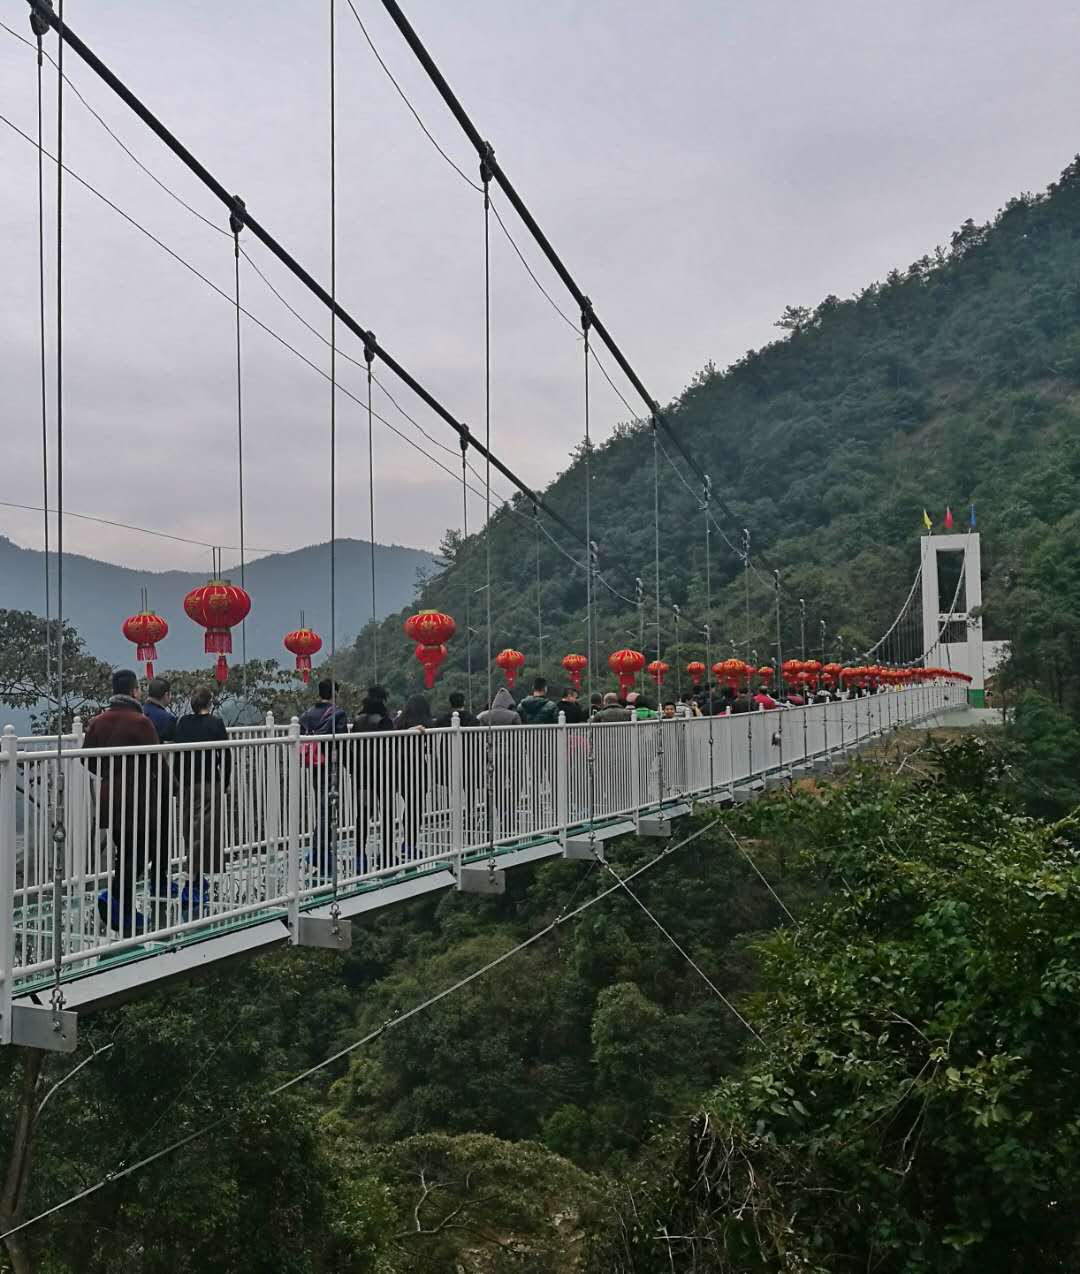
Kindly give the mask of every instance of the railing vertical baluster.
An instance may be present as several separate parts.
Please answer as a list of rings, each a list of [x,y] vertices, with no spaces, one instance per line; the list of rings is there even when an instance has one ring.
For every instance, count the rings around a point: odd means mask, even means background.
[[[450,845],[456,860],[456,877],[461,882],[462,854],[464,843],[464,740],[459,713],[455,710],[452,714],[452,726],[449,738],[450,755],[449,760],[449,791]]]
[[[564,712],[560,711],[558,715],[558,729],[556,735],[555,798],[555,811],[560,843],[565,847],[567,836],[567,826],[569,819],[569,769],[568,750],[570,742],[570,736]]]
[[[634,821],[636,826],[640,825],[641,808],[644,802],[647,792],[642,790],[640,735],[641,724],[635,712],[631,719],[630,743],[631,747],[631,762],[630,769],[632,786],[631,795],[634,812]],[[603,725],[602,729],[610,728]]]
[[[300,805],[301,793],[300,734],[299,718],[294,716],[290,722],[287,746],[285,750],[285,760],[287,771],[288,836],[286,850],[287,858],[290,942],[295,945],[299,942],[300,886]]]
[[[15,959],[15,934],[14,919],[16,854],[17,742],[14,726],[4,726],[0,749],[0,1044],[10,1044],[12,1035],[12,999]]]

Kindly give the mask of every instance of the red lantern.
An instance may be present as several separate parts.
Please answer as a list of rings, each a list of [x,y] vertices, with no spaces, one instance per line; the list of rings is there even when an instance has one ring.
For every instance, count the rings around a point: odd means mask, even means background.
[[[700,686],[702,680],[707,670],[705,664],[699,661],[692,661],[686,665],[686,670],[691,679],[692,685],[696,687]]]
[[[658,689],[663,685],[665,675],[670,670],[670,666],[665,662],[659,659],[651,662],[647,665],[646,671],[656,682]]]
[[[438,646],[444,644],[452,638],[456,631],[455,621],[447,614],[429,609],[421,611],[405,620],[404,630],[409,639],[420,645]]]
[[[609,668],[618,676],[620,690],[624,695],[632,689],[636,676],[645,667],[645,659],[643,653],[630,649],[623,649],[610,654],[608,660]]]
[[[130,641],[137,644],[137,659],[146,662],[146,675],[148,679],[153,677],[153,662],[158,656],[155,643],[164,639],[168,632],[168,624],[163,618],[152,612],[144,610],[136,615],[126,618],[122,625],[123,635]]]
[[[305,683],[309,682],[312,663],[312,656],[322,649],[322,638],[310,628],[302,627],[284,636],[283,643],[286,649],[296,656],[296,670],[300,672]]]
[[[789,686],[794,686],[799,678],[799,674],[802,669],[802,663],[798,660],[790,659],[784,661],[781,666],[782,679],[787,682]]]
[[[415,656],[424,666],[424,682],[427,689],[432,689],[438,668],[446,657],[447,652],[445,644],[456,632],[456,622],[447,614],[431,609],[425,609],[405,620],[404,629],[407,636],[416,643]]]
[[[512,690],[515,686],[517,675],[525,662],[525,655],[521,652],[510,647],[501,651],[495,658],[494,662],[503,672],[506,678],[508,686]]]
[[[587,666],[588,661],[584,655],[576,654],[567,654],[561,661],[562,666],[567,672],[574,687],[580,690],[582,672]]]
[[[225,683],[228,673],[226,655],[232,653],[231,628],[242,622],[251,610],[251,598],[244,589],[224,580],[211,580],[205,585],[192,590],[185,598],[184,608],[189,618],[206,629],[204,649],[207,654],[218,654],[215,675],[219,683]]]
[[[415,650],[415,656],[424,667],[424,685],[428,690],[433,687],[437,671],[447,654],[447,647],[441,644],[437,646],[425,645],[416,645]]]
[[[761,665],[756,671],[757,676],[767,682],[771,681],[775,672],[771,665]]]
[[[719,680],[723,680],[733,689],[737,690],[741,679],[753,672],[745,662],[736,658],[731,658],[726,660],[720,661],[713,665],[713,671]]]
[[[802,668],[808,675],[811,683],[816,690],[820,674],[822,670],[822,666],[820,662],[816,660],[810,660],[803,663]]]
[[[822,680],[826,687],[831,687],[836,683],[842,671],[842,665],[832,662],[824,665],[822,669]]]

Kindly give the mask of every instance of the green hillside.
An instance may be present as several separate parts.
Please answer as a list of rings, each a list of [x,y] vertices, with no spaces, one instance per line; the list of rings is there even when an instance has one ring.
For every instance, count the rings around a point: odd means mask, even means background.
[[[784,573],[786,648],[799,639],[795,598],[806,597],[814,641],[819,618],[860,646],[879,636],[898,610],[916,571],[923,505],[939,519],[949,503],[962,523],[974,501],[983,538],[987,635],[1010,637],[1016,646],[1012,675],[1075,705],[1080,672],[1080,519],[1075,492],[1080,463],[1080,161],[1074,161],[1044,194],[1015,197],[987,226],[966,221],[943,246],[848,299],[829,296],[814,308],[790,306],[778,324],[786,335],[722,371],[707,366],[670,407],[670,421],[731,513],[721,519],[734,543],[744,525],[752,529],[754,551]],[[605,580],[630,599],[638,576],[653,597],[652,442],[647,426],[628,421],[593,452],[593,531]],[[661,458],[661,582],[665,657],[698,657],[705,613],[702,518],[691,493]],[[515,644],[529,656],[526,675],[537,672],[536,539],[528,509],[501,509],[492,526],[494,644]],[[464,685],[466,597],[472,598],[477,694],[483,678],[483,540],[450,535],[443,569],[423,590],[418,602],[451,612],[460,624],[443,675],[446,686]],[[547,539],[539,540],[545,671],[555,676],[560,654],[583,647],[585,577]],[[738,560],[718,537],[714,537],[712,631],[719,647],[746,635],[742,577]],[[397,617],[390,617],[379,636],[382,678],[399,694],[419,680]],[[596,609],[600,658],[638,630],[634,609],[601,588]],[[582,526],[584,468],[580,453],[544,495],[573,525]],[[772,632],[770,589],[754,585],[752,642],[765,655]],[[362,634],[342,671],[357,680],[369,676],[369,634]],[[671,651],[671,604],[683,608],[683,648]],[[555,527],[553,535],[579,559],[580,549]]]

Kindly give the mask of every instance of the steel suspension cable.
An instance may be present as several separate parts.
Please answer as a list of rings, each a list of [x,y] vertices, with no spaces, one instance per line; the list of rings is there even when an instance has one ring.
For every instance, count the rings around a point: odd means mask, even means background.
[[[711,497],[711,479],[707,474],[703,485],[702,506],[704,514],[706,619],[703,631],[705,641],[706,661],[705,683],[708,689],[706,704],[709,717],[709,727],[708,744],[710,790],[715,790],[714,727],[714,704],[712,682],[712,603],[711,580],[711,533],[709,504]]]
[[[37,42],[36,74],[38,242],[41,440],[42,466],[45,629],[45,685],[51,684],[53,643],[50,575],[49,479],[48,450],[46,286],[45,262],[44,148],[43,133],[43,36],[48,29],[32,12],[29,20]]]
[[[535,556],[536,617],[537,621],[538,649],[538,666],[541,677],[543,674],[543,633],[542,610],[541,581],[541,550],[539,528],[539,512],[534,508],[534,516],[535,534],[534,538]]]
[[[593,585],[596,568],[595,552],[593,543],[591,511],[592,497],[591,460],[592,456],[589,363],[591,309],[586,305],[581,313],[584,359],[584,416],[585,438],[584,456],[585,488],[584,502],[585,508],[586,617],[587,691],[591,699],[593,688],[594,667],[596,656],[594,640]]]
[[[375,506],[373,440],[373,421],[374,417],[372,399],[374,349],[365,344],[365,358],[367,369],[367,412],[368,422],[367,445],[367,462],[369,517],[369,572],[370,578],[372,634],[371,639],[371,656],[373,685],[378,683],[378,650],[375,539]]]
[[[464,592],[466,647],[467,700],[469,713],[474,715],[472,659],[471,592],[471,588],[467,585]],[[467,445],[463,442],[461,448],[462,474],[463,544],[468,541],[468,514]]]
[[[491,500],[491,297],[490,246],[490,205],[489,188],[491,175],[489,158],[486,154],[481,158],[480,170],[483,187],[484,316],[484,406],[486,463],[485,468],[485,596],[487,687],[487,707],[491,708],[493,696],[493,669],[491,537],[492,506]]]
[[[235,212],[229,215],[234,244],[235,351],[237,438],[237,461],[240,573],[240,587],[246,589],[245,517],[244,502],[243,412],[241,326],[240,263],[239,233],[244,225]],[[246,707],[247,701],[247,674],[246,617],[241,624],[242,693]]]
[[[57,94],[56,285],[56,405],[57,571],[56,697],[56,772],[54,788],[54,812],[52,836],[52,934],[53,980],[51,996],[54,1029],[60,1030],[60,1015],[65,1001],[61,984],[62,962],[62,920],[63,882],[66,842],[65,784],[62,759],[64,718],[64,603],[63,599],[64,567],[63,503],[64,498],[63,401],[63,107],[64,98],[63,42],[61,37],[58,61]],[[64,0],[58,0],[58,31],[63,34]]]
[[[338,839],[341,761],[334,741],[337,735],[336,630],[336,481],[337,475],[336,292],[337,266],[336,230],[337,220],[336,147],[336,85],[335,0],[329,0],[329,190],[330,292],[332,304],[330,311],[330,488],[329,496],[330,528],[329,562],[330,570],[330,650],[331,763],[329,767],[327,792],[330,872],[333,902],[332,915],[336,920],[339,882]]]

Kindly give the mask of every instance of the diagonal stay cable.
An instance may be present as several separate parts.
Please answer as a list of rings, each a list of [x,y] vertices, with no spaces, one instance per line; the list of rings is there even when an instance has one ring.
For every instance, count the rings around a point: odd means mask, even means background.
[[[715,984],[638,896],[627,884],[627,880],[632,879],[637,872],[626,878],[620,877],[606,860],[598,855],[599,864],[617,881],[617,888],[621,888],[637,905],[712,992],[755,1039],[760,1044],[765,1045],[762,1037]],[[707,830],[722,820],[718,817],[699,831]]]
[[[629,892],[627,884],[648,871],[697,839],[721,820],[717,818],[664,850],[623,879],[616,877],[616,883],[571,909],[565,909],[552,921],[513,947],[402,1013],[398,1013],[373,1030],[299,1073],[269,1089],[263,1096],[263,1101],[287,1091],[456,993],[621,889]],[[225,1125],[230,1117],[226,1113],[131,1164],[122,1164],[86,1188],[0,1234],[0,1241],[25,1230],[96,1193],[110,1184],[131,1176],[142,1169],[187,1146]],[[762,1037],[733,1009],[746,1028],[760,1041]]]
[[[799,922],[758,867],[754,860],[733,831],[724,823],[723,828],[755,873],[792,924],[798,927]]]

